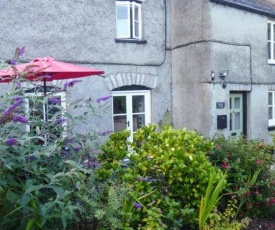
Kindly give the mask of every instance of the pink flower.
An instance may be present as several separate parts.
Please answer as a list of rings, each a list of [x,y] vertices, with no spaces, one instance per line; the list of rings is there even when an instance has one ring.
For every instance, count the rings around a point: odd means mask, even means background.
[[[226,170],[227,168],[228,170],[229,166],[228,162],[223,162],[221,166],[221,168]]]
[[[264,161],[262,159],[258,159],[256,162],[257,165],[258,163],[258,165],[263,163]]]

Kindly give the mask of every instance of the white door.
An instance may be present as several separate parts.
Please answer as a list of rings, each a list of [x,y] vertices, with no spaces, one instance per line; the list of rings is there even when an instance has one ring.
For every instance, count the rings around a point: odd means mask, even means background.
[[[126,129],[131,131],[131,135],[128,141],[133,141],[133,136],[138,128],[151,122],[151,117],[150,100],[151,102],[150,95],[150,90],[143,90],[141,91],[115,91],[112,93],[113,97],[113,128],[114,132]]]
[[[230,132],[232,136],[239,136],[243,135],[243,94],[230,94]]]

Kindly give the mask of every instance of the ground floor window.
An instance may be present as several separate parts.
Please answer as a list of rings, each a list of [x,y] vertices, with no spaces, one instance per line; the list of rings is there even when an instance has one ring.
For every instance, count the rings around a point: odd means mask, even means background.
[[[269,91],[268,94],[268,126],[275,126],[275,91]]]
[[[113,101],[113,128],[114,132],[126,129],[131,131],[130,141],[133,141],[133,136],[138,128],[151,122],[151,103],[150,90],[140,90],[136,91],[112,91]]]
[[[66,127],[67,123],[64,115],[66,107],[65,92],[51,92],[46,94],[46,96],[41,92],[34,92],[34,90],[30,90],[26,92],[26,108],[26,112],[29,118],[29,123],[26,127],[26,132],[32,132],[42,139],[37,138],[35,141],[39,144],[45,144],[45,140],[48,141],[52,141],[61,136],[66,136]]]

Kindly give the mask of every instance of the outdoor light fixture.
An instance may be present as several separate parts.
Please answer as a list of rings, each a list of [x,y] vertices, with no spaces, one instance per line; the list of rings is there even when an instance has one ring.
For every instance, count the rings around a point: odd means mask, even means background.
[[[225,78],[228,76],[229,70],[224,70],[220,72],[219,77],[220,77],[222,81],[221,85],[224,90],[226,87],[226,83]]]
[[[228,76],[229,70],[224,70],[220,72],[219,76],[222,80],[226,80],[224,79]]]
[[[211,76],[211,81],[214,81],[215,79],[215,73],[212,69],[210,76]]]

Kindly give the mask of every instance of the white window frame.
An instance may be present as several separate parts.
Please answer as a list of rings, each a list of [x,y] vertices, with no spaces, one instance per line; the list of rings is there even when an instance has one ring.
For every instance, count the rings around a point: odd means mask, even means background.
[[[67,127],[67,121],[64,116],[64,114],[66,110],[66,93],[64,92],[60,92],[52,94],[48,96],[45,96],[44,93],[40,92],[32,92],[28,93],[25,93],[25,110],[28,115],[30,113],[29,102],[29,98],[32,97],[43,97],[44,103],[42,104],[45,104],[46,100],[48,103],[48,99],[52,97],[60,96],[61,102],[60,107],[61,105],[62,110],[61,112],[62,126],[64,129],[62,136],[65,137],[67,136],[67,131],[66,133]],[[43,106],[43,119],[45,123],[46,121],[46,119],[45,106]],[[30,132],[30,125],[26,125],[26,131],[29,132]],[[29,121],[30,123],[32,122],[30,121]],[[50,121],[49,119],[48,121]]]
[[[270,51],[270,59],[268,56],[268,63],[271,64],[275,64],[275,55],[273,50],[275,49],[275,34],[274,36],[275,30],[275,21],[272,21],[268,20],[268,26],[271,25],[270,26],[270,40],[268,37],[268,27],[267,28],[267,41],[268,39],[267,47],[269,53]],[[270,49],[268,46],[269,42],[270,44]]]
[[[116,1],[116,17],[117,35],[116,35],[118,39],[134,39],[141,40],[142,38],[142,26],[141,7],[141,3],[140,3],[133,1]],[[118,32],[118,21],[119,23],[118,15],[117,6],[123,6],[127,7],[128,16],[127,17],[128,21],[127,26],[127,35],[119,35]],[[138,8],[138,20],[136,21],[135,18],[135,8]],[[139,27],[138,30],[138,35],[135,34],[136,27],[135,23],[137,22]]]
[[[113,97],[118,96],[125,96],[126,98],[126,108],[130,108],[126,110],[126,119],[128,121],[132,120],[132,118],[134,114],[132,112],[132,96],[144,96],[144,104],[145,108],[144,109],[145,121],[145,125],[149,125],[147,124],[151,123],[151,94],[150,90],[135,90],[131,91],[113,91],[112,94]],[[126,129],[130,131],[131,132],[131,136],[129,137],[129,141],[133,142],[133,136],[135,132],[133,130],[133,125],[131,121],[130,124],[131,125],[126,125]],[[114,129],[114,117],[116,116],[125,115],[125,114],[115,114],[113,113],[114,109],[113,106],[113,102],[112,105],[112,119],[113,131]]]
[[[275,92],[274,90],[270,90],[269,92],[268,90],[268,125],[269,127],[274,126],[275,126]],[[272,113],[273,117],[271,118],[269,118],[269,108],[273,109],[272,110]],[[272,101],[270,105],[269,103],[269,94],[273,95],[272,96]]]

